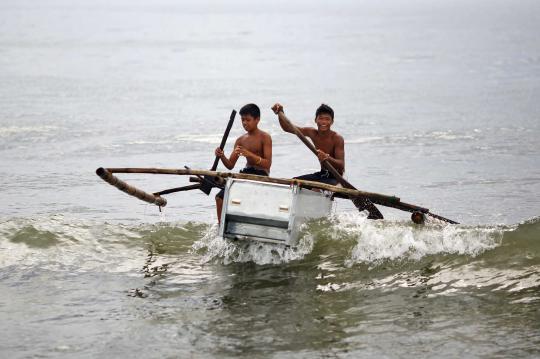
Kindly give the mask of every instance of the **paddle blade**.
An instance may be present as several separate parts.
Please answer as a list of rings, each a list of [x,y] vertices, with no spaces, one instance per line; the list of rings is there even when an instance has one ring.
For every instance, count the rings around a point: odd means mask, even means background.
[[[359,211],[362,211],[367,210],[369,214],[368,215],[368,219],[384,219],[383,215],[382,214],[378,209],[368,198],[362,197],[355,197],[351,199],[353,203],[356,207],[357,207]]]

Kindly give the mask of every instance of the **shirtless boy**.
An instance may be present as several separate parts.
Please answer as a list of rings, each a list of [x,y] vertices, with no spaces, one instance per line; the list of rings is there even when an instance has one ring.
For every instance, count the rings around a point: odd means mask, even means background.
[[[343,137],[331,129],[334,119],[334,112],[330,106],[323,104],[316,110],[315,121],[317,128],[309,127],[298,127],[304,136],[309,137],[313,142],[317,150],[318,156],[320,162],[326,160],[341,174],[343,174],[345,167],[344,141]],[[321,165],[321,170],[314,173],[300,176],[294,178],[321,182],[333,185],[337,184],[338,180],[327,170]],[[294,133],[294,130],[285,122],[280,119],[280,125],[285,132]],[[277,103],[271,109],[277,114],[284,109],[281,104]]]
[[[234,144],[234,148],[229,158],[226,157],[223,151],[218,147],[215,151],[215,155],[220,158],[225,167],[230,170],[233,169],[240,156],[244,156],[247,161],[246,166],[239,173],[269,176],[272,159],[272,140],[269,134],[259,129],[258,126],[260,119],[260,110],[258,106],[254,104],[247,104],[240,109],[242,124],[247,133],[239,137]],[[223,202],[224,189],[216,195],[216,202],[218,221],[220,221]]]

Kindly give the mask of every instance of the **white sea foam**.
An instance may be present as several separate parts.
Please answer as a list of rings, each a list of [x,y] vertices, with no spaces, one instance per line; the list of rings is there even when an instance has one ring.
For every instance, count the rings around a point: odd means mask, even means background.
[[[355,240],[356,244],[351,251],[350,256],[346,261],[348,266],[358,263],[377,264],[384,260],[391,260],[408,259],[417,260],[427,255],[440,254],[458,254],[475,256],[500,244],[503,231],[497,227],[472,227],[442,224],[438,221],[428,221],[423,227],[399,221],[370,221],[365,215],[351,212],[346,212],[334,215],[331,234],[334,239],[346,238]]]
[[[193,250],[202,253],[202,257],[201,261],[204,263],[216,260],[221,260],[223,264],[251,262],[261,265],[268,264],[278,264],[300,259],[313,250],[313,238],[309,233],[305,233],[300,237],[297,247],[286,247],[282,245],[257,242],[253,241],[234,241],[221,237],[217,234],[218,226],[216,224],[206,232],[203,238],[193,244]]]
[[[347,267],[361,262],[373,267],[387,260],[419,260],[425,256],[437,254],[453,254],[475,256],[498,246],[501,242],[504,230],[498,226],[474,227],[444,224],[436,220],[428,221],[423,227],[401,221],[368,221],[366,214],[355,212],[342,212],[334,215],[322,231],[319,226],[307,226],[296,248],[287,248],[283,246],[256,242],[233,241],[225,239],[217,235],[217,224],[209,229],[202,239],[194,243],[193,250],[202,254],[202,261],[207,262],[219,259],[224,263],[253,261],[258,264],[278,264],[302,258],[313,250],[315,237],[325,241],[337,241],[345,248],[352,243],[352,247],[344,260]]]

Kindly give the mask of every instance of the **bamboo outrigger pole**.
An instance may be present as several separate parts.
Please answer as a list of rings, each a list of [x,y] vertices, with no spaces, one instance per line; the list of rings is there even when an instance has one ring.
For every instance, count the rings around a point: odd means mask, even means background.
[[[130,185],[111,174],[111,172],[101,167],[96,170],[96,174],[106,182],[112,185],[122,191],[128,194],[144,201],[148,203],[154,204],[160,207],[164,207],[167,203],[166,199],[163,198],[158,195],[151,194]]]
[[[110,182],[98,173],[106,173],[106,178],[116,178],[118,182],[122,182],[128,185],[112,174],[117,173],[127,173],[150,174],[202,176],[217,177],[224,179],[229,178],[252,180],[262,182],[273,183],[287,185],[292,185],[297,184],[308,189],[318,189],[327,190],[332,192],[350,196],[364,196],[381,202],[390,203],[400,203],[400,199],[397,197],[339,187],[319,182],[296,179],[279,178],[240,173],[222,172],[205,170],[185,169],[142,168],[100,168],[95,172],[107,182],[112,184],[118,188],[115,184]],[[131,193],[124,191],[129,194]]]
[[[326,190],[338,194],[339,197],[354,198],[361,197],[366,198],[377,204],[410,212],[421,212],[446,222],[456,224],[456,222],[429,212],[429,209],[414,205],[402,202],[398,197],[369,192],[353,189],[334,186],[318,182],[296,179],[277,178],[240,173],[220,172],[204,170],[184,169],[144,168],[99,168],[95,171],[102,179],[126,193],[134,196],[147,202],[162,206],[166,204],[165,199],[145,192],[127,184],[112,174],[117,173],[127,173],[150,174],[201,176],[206,176],[220,179],[233,178],[288,185],[298,185],[307,189],[317,189]],[[159,204],[161,199],[165,204]]]

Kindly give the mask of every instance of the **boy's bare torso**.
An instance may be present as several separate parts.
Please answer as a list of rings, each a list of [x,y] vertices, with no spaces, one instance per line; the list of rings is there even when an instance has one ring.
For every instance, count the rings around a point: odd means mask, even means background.
[[[321,132],[314,128],[310,127],[299,128],[305,136],[310,138],[318,151],[328,154],[330,158],[336,159],[342,161],[340,166],[335,166],[340,163],[333,164],[341,175],[344,171],[344,141],[343,137],[334,131],[330,130],[321,133]],[[319,160],[323,159],[320,156]],[[321,171],[323,168],[321,164]]]
[[[328,154],[332,157],[336,157],[336,146],[341,136],[336,133],[337,132],[332,131],[328,131],[328,133],[323,136],[319,135],[318,131],[313,128],[302,128],[301,130],[305,136],[309,137],[313,142],[316,148],[323,151]]]
[[[265,158],[264,147],[270,138],[269,134],[263,131],[258,129],[254,134],[247,133],[239,137],[235,143],[235,147],[240,146],[245,149],[251,152],[260,157]],[[255,160],[246,156],[247,166],[252,167],[259,168],[265,170],[265,168],[258,166]]]

